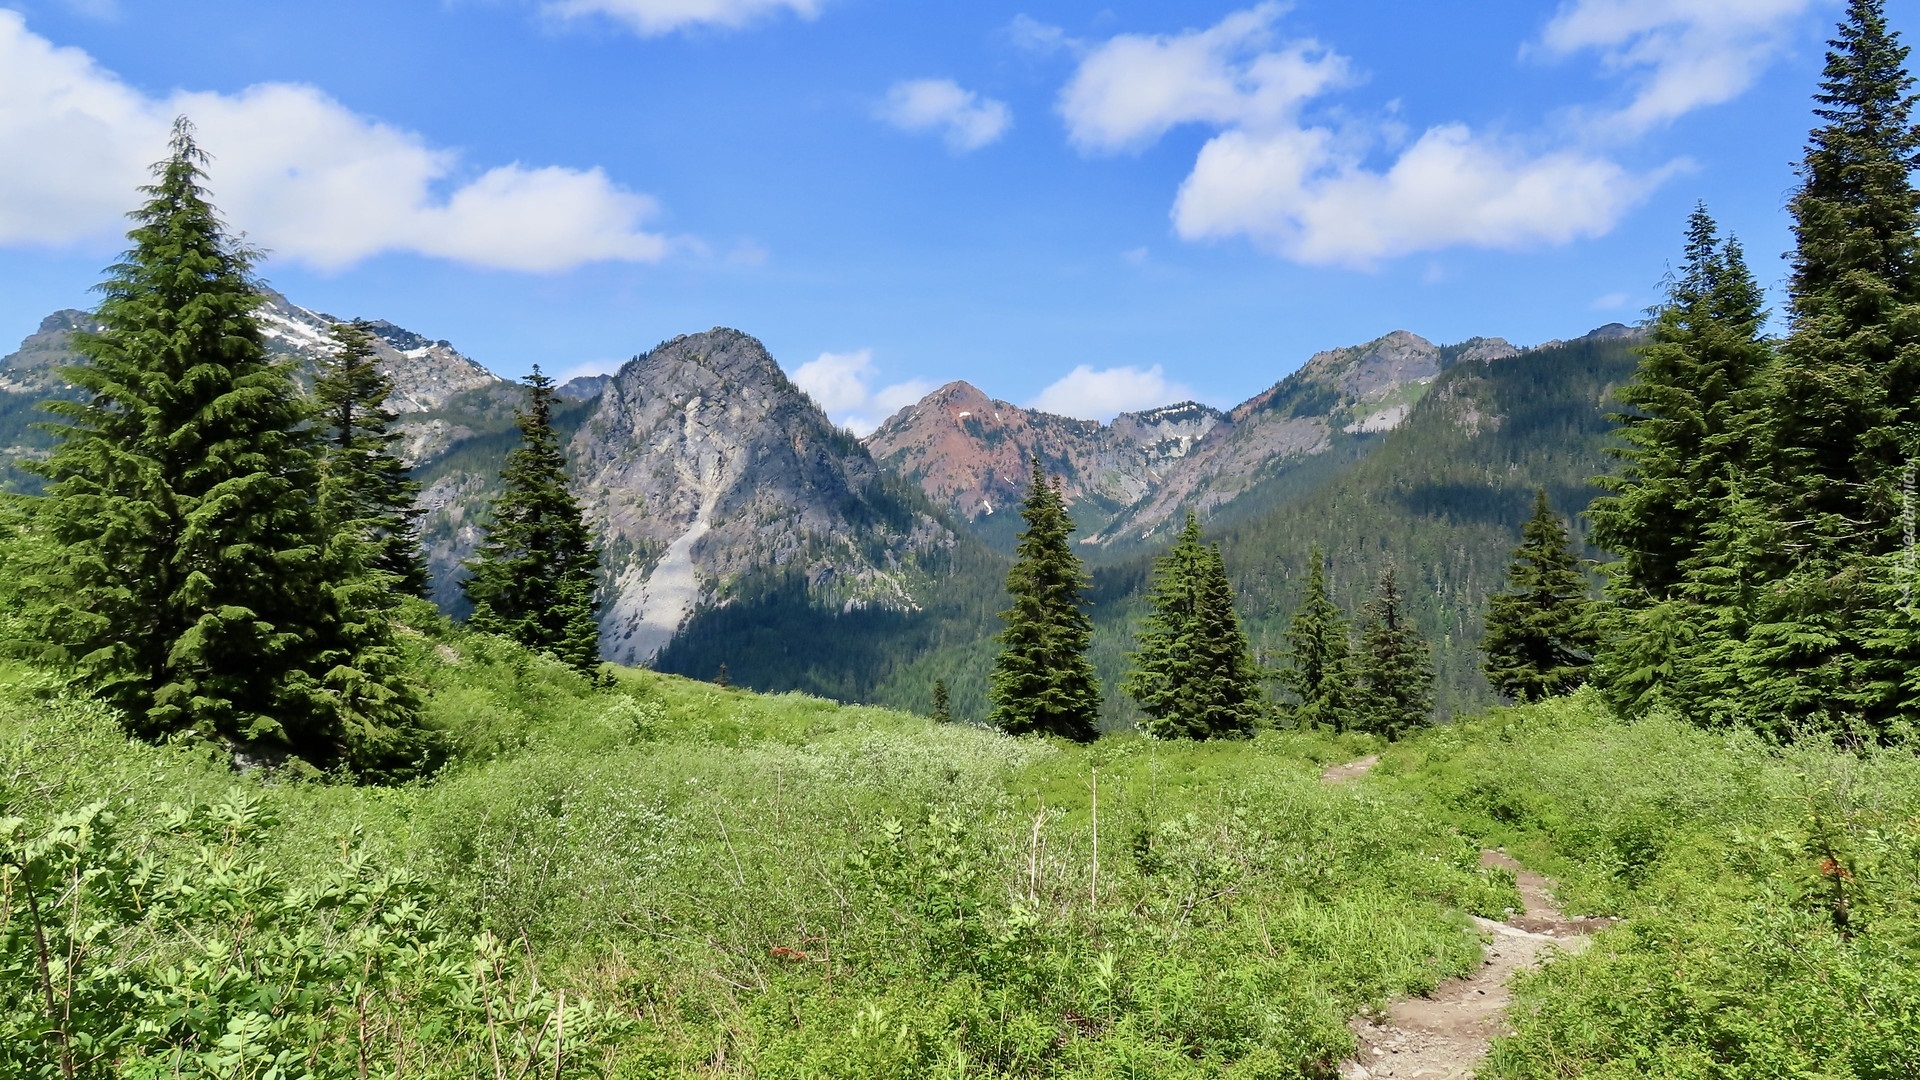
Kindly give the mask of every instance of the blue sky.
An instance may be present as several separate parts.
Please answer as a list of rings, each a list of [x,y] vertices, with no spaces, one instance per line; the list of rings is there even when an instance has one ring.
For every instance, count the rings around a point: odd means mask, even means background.
[[[1227,406],[1263,389],[1317,351],[1404,328],[1442,342],[1486,333],[1528,344],[1635,317],[1650,302],[1696,198],[1743,238],[1763,279],[1777,284],[1789,238],[1783,213],[1836,0],[1568,0],[1564,3],[1229,3],[876,0],[332,0],[328,4],[0,0],[0,343],[18,340],[55,307],[82,306],[113,253],[143,164],[162,154],[166,119],[188,111],[212,154],[214,196],[234,225],[270,251],[261,272],[297,303],[337,315],[385,318],[453,344],[499,372],[604,370],[672,335],[728,324],[757,335],[835,417],[863,429],[927,388],[961,377],[1000,397],[1095,418],[1189,394]],[[1914,34],[1912,6],[1892,4],[1897,27]]]

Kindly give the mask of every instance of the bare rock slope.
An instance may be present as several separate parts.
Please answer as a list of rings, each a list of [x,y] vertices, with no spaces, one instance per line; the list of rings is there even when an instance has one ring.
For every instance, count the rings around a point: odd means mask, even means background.
[[[915,582],[955,541],[952,532],[902,489],[892,488],[869,454],[794,387],[758,340],[736,330],[718,329],[674,339],[631,361],[611,380],[570,444],[578,491],[605,553],[608,588],[603,621],[603,656],[623,663],[651,660],[698,605],[727,602],[731,587],[764,572],[799,575],[816,600],[839,606],[912,607]]]
[[[1167,470],[1223,418],[1219,410],[1189,402],[1118,416],[1111,425],[1059,416],[992,399],[966,382],[952,382],[892,417],[866,439],[866,446],[882,465],[919,484],[928,497],[963,520],[977,522],[1020,504],[1028,487],[1031,459],[1037,455],[1048,474],[1059,478],[1081,524],[1098,524],[1154,490]]]

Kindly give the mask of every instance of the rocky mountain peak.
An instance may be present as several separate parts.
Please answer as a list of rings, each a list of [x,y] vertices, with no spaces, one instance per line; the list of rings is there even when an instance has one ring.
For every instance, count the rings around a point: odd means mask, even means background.
[[[759,341],[735,329],[719,329],[673,338],[622,366],[570,443],[577,488],[605,552],[609,597],[602,621],[604,656],[622,662],[649,661],[698,607],[728,602],[729,589],[764,573],[794,574],[822,604],[910,607],[916,575],[951,546],[955,538],[936,518],[890,491],[872,457],[793,385]]]

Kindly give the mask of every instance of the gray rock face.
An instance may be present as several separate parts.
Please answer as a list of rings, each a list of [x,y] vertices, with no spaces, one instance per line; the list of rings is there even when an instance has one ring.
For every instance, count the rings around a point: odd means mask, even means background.
[[[950,548],[955,537],[937,519],[889,493],[872,458],[792,384],[758,341],[733,329],[719,329],[674,339],[631,361],[613,378],[570,444],[579,496],[602,542],[608,583],[601,647],[607,659],[630,663],[650,660],[698,605],[726,602],[729,587],[756,572],[781,571],[802,575],[811,594],[841,606],[874,605],[904,609],[914,604],[914,584],[929,562]]]
[[[1336,433],[1372,434],[1397,428],[1441,369],[1442,351],[1426,339],[1400,330],[1363,345],[1315,353],[1299,370],[1239,406],[1213,427],[1173,466],[1151,493],[1131,506],[1106,529],[1082,542],[1106,544],[1152,539],[1188,508],[1208,517],[1282,471],[1330,448]]]

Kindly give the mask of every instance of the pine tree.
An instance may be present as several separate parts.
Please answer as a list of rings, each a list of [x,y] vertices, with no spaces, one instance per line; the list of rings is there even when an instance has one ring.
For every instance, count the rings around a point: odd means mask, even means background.
[[[1251,737],[1261,715],[1260,670],[1252,658],[1250,644],[1238,618],[1235,593],[1218,543],[1208,546],[1203,558],[1197,617],[1197,657],[1203,676],[1200,710],[1208,737]]]
[[[1292,710],[1296,725],[1303,728],[1325,726],[1343,732],[1352,720],[1353,678],[1348,626],[1344,615],[1330,597],[1325,571],[1326,557],[1317,545],[1311,552],[1311,566],[1306,593],[1288,628],[1288,665],[1278,673],[1280,683],[1298,699]]]
[[[934,722],[944,724],[952,722],[949,689],[945,679],[936,679],[933,688],[932,718]]]
[[[1360,689],[1359,728],[1394,739],[1429,722],[1433,706],[1433,668],[1429,648],[1406,611],[1393,568],[1385,569],[1373,600],[1366,606],[1359,661]]]
[[[358,320],[329,327],[332,349],[322,363],[313,389],[323,427],[324,449],[322,460],[328,515],[339,523],[356,522],[376,550],[371,566],[392,576],[396,586],[411,595],[425,596],[429,581],[416,526],[423,511],[413,505],[421,487],[392,449],[401,435],[389,428],[395,416],[384,405],[394,390],[392,380],[377,369],[370,325]]]
[[[1486,676],[1497,691],[1511,699],[1527,703],[1570,692],[1585,683],[1597,643],[1593,604],[1565,525],[1551,509],[1545,490],[1540,489],[1507,573],[1507,592],[1491,597],[1483,642]]]
[[[730,674],[726,663],[722,661],[713,681],[714,685],[722,689],[730,688],[731,684]]]
[[[1615,707],[1633,716],[1661,703],[1698,717],[1723,714],[1734,706],[1718,689],[1751,622],[1754,589],[1764,568],[1751,557],[1764,534],[1751,511],[1764,470],[1763,420],[1774,349],[1764,335],[1763,297],[1736,240],[1721,237],[1713,219],[1699,206],[1689,219],[1683,267],[1670,279],[1634,380],[1617,396],[1634,411],[1614,417],[1622,426],[1621,473],[1596,481],[1614,493],[1595,501],[1589,511],[1594,542],[1619,557],[1604,567],[1609,608],[1599,616],[1608,625],[1593,676]]]
[[[1760,288],[1748,270],[1737,241],[1720,239],[1716,223],[1701,205],[1689,218],[1684,264],[1671,280],[1633,382],[1619,392],[1618,399],[1635,410],[1613,417],[1621,426],[1622,473],[1600,481],[1615,494],[1596,500],[1589,511],[1595,541],[1620,559],[1614,570],[1616,599],[1630,606],[1672,598],[1681,590],[1685,562],[1700,549],[1724,504],[1730,481],[1751,467],[1761,380],[1772,356],[1762,333],[1766,317]]]
[[[323,768],[344,765],[386,775],[405,771],[427,744],[416,727],[414,691],[401,672],[383,609],[361,604],[365,585],[353,541],[332,531],[319,505],[320,479],[310,411],[288,369],[269,361],[253,312],[260,301],[249,252],[229,238],[201,189],[203,155],[182,117],[130,234],[131,248],[101,287],[100,331],[74,337],[82,362],[62,373],[85,397],[48,403],[59,444],[39,469],[49,482],[38,516],[52,547],[29,575],[41,634],[84,684],[122,711],[131,730],[152,738],[191,732],[269,755],[289,752]]]
[[[1067,540],[1074,529],[1060,490],[1048,484],[1037,457],[1033,458],[1031,484],[1021,513],[1028,528],[1019,537],[1015,563],[1006,579],[1013,606],[1000,614],[1006,625],[999,638],[1002,647],[990,677],[991,723],[1009,733],[1048,733],[1083,742],[1097,738],[1100,698],[1088,652],[1093,631],[1082,594],[1089,581]]]
[[[1902,596],[1911,586],[1903,518],[1913,463],[1920,454],[1920,198],[1912,174],[1920,162],[1920,130],[1913,122],[1913,80],[1905,69],[1908,50],[1889,28],[1881,0],[1853,0],[1830,48],[1815,112],[1823,124],[1811,133],[1791,207],[1797,244],[1789,288],[1790,332],[1782,345],[1766,424],[1770,486],[1761,501],[1775,509],[1776,562],[1750,632],[1738,655],[1747,718],[1786,736],[1811,728],[1878,738],[1911,719],[1920,700],[1911,673],[1920,669],[1920,626]]]
[[[1203,545],[1196,516],[1190,511],[1172,548],[1155,562],[1154,579],[1148,598],[1152,609],[1143,627],[1122,689],[1136,700],[1148,715],[1141,727],[1155,737],[1211,738],[1250,734],[1258,711],[1258,677],[1234,608],[1234,594],[1218,549]]]
[[[477,629],[501,635],[550,654],[592,676],[600,672],[595,581],[597,558],[590,532],[567,485],[565,461],[551,423],[554,384],[536,368],[526,381],[530,389],[528,406],[516,414],[522,443],[509,454],[501,475],[505,486],[494,501],[486,533],[462,587],[474,610],[469,623]]]

